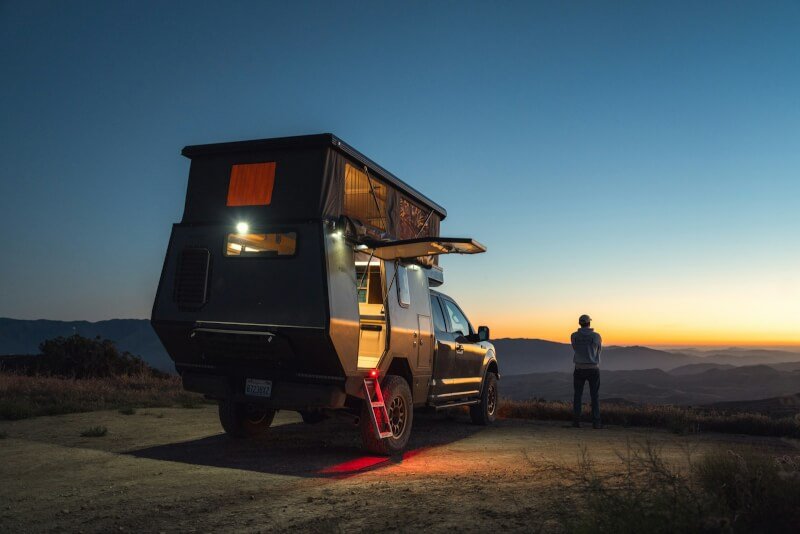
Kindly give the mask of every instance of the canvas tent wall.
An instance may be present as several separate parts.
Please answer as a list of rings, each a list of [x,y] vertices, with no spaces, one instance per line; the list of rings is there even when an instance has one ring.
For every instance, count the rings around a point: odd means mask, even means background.
[[[280,221],[337,220],[344,216],[361,223],[373,238],[389,240],[439,236],[440,221],[446,216],[446,210],[331,134],[316,135],[185,147],[182,154],[192,159],[183,223],[233,223],[237,220]]]

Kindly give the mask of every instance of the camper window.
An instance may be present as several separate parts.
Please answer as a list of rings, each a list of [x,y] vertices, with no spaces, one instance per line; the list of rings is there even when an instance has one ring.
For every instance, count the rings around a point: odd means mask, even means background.
[[[226,243],[225,256],[237,256],[248,257],[252,256],[263,257],[286,257],[295,255],[297,238],[295,232],[287,232],[283,233],[262,233],[228,234]]]
[[[345,164],[345,173],[344,215],[359,221],[363,224],[382,231],[386,231],[387,203],[387,188],[385,184],[369,176],[364,172],[349,164]]]
[[[397,287],[399,304],[403,307],[408,307],[411,299],[407,268],[401,265],[398,265],[397,272]]]

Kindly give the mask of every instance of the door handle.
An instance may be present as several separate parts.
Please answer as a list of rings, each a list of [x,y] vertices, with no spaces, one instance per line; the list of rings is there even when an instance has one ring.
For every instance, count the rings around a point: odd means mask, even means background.
[[[464,349],[463,345],[459,344],[456,344],[456,348],[455,352],[458,354],[462,354],[464,353]]]

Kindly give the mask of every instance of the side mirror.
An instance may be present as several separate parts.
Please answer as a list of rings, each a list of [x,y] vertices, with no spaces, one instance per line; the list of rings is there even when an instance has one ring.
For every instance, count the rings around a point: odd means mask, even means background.
[[[488,327],[486,326],[479,326],[478,331],[478,335],[479,341],[488,341],[490,337],[490,332]]]

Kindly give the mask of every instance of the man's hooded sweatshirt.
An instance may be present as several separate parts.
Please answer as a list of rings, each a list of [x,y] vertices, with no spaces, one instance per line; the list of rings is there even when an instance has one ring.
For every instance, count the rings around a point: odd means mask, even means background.
[[[600,360],[600,356],[602,349],[602,340],[600,335],[591,328],[585,327],[581,327],[571,335],[571,342],[574,353],[573,361],[576,369],[594,369],[599,368]]]

